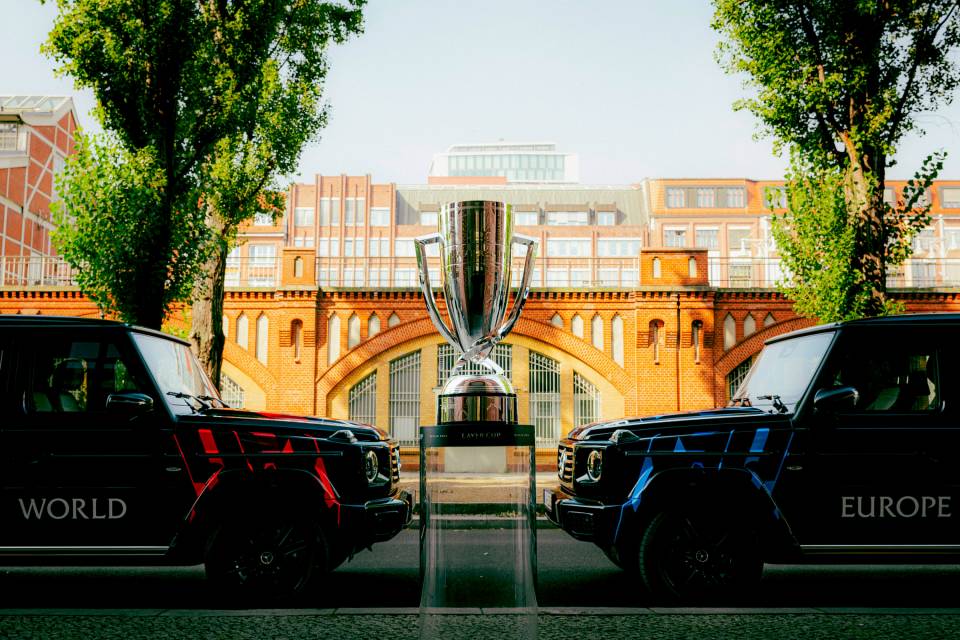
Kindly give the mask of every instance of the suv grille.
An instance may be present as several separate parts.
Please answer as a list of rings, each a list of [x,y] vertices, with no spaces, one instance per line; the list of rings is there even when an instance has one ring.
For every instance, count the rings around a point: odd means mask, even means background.
[[[395,445],[391,445],[389,451],[391,474],[391,483],[394,485],[399,482],[400,476],[399,459],[400,457],[399,446]]]
[[[573,477],[574,451],[572,446],[565,443],[560,443],[558,447],[558,454],[557,465],[558,475],[562,483],[567,484],[572,484]]]

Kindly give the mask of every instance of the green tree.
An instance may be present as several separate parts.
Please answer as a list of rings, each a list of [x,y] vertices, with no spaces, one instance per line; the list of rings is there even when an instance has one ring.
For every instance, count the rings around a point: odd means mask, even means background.
[[[716,0],[712,27],[722,35],[717,58],[729,73],[743,74],[753,95],[736,103],[734,108],[748,110],[760,120],[760,133],[772,136],[777,150],[789,149],[795,159],[788,191],[797,194],[789,199],[807,209],[792,211],[789,221],[795,232],[781,234],[781,250],[794,265],[812,264],[823,245],[794,239],[811,239],[810,233],[825,226],[832,228],[841,212],[808,214],[814,204],[839,206],[836,189],[840,189],[852,240],[845,246],[848,263],[841,278],[835,267],[824,283],[843,288],[823,293],[825,304],[806,308],[820,318],[883,314],[891,309],[886,290],[887,268],[909,257],[911,237],[925,220],[926,209],[917,207],[920,194],[911,194],[892,208],[883,199],[886,171],[900,142],[907,133],[917,130],[916,115],[950,101],[960,81],[960,71],[952,54],[960,39],[957,0],[849,0]],[[918,172],[913,184],[929,184],[942,162],[942,156],[930,156]],[[816,290],[793,295],[817,297]],[[798,288],[811,281],[799,280]]]
[[[303,147],[314,138],[326,123],[327,109],[321,105],[321,86],[319,82],[307,83],[286,81],[276,61],[270,61],[265,65],[255,129],[220,139],[204,169],[205,181],[204,185],[207,225],[213,232],[212,249],[207,259],[202,278],[198,281],[193,295],[190,338],[201,362],[212,379],[219,381],[222,364],[222,353],[225,340],[222,324],[227,255],[235,244],[239,225],[259,212],[280,216],[286,206],[277,178],[294,172]]]
[[[278,75],[286,87],[302,89],[316,99],[327,70],[326,51],[330,42],[341,42],[360,29],[362,0],[349,0],[347,5],[313,0],[58,0],[59,15],[43,49],[59,63],[59,71],[73,76],[78,86],[92,89],[97,101],[97,116],[111,136],[109,143],[87,159],[99,160],[108,147],[150,166],[132,183],[99,183],[98,179],[131,178],[128,171],[101,169],[77,160],[61,186],[69,192],[83,188],[115,197],[89,205],[101,207],[102,217],[115,215],[105,207],[130,200],[127,191],[140,192],[137,185],[148,184],[156,191],[154,198],[144,198],[134,234],[105,236],[80,225],[98,225],[97,217],[68,210],[63,219],[72,220],[77,231],[63,233],[64,240],[85,246],[61,248],[65,255],[91,256],[98,250],[129,258],[129,268],[95,281],[100,270],[83,277],[88,288],[129,321],[158,329],[173,302],[189,299],[198,261],[204,261],[211,231],[201,224],[204,234],[182,233],[177,226],[207,216],[209,203],[229,200],[202,190],[217,183],[215,168],[228,161],[215,158],[236,144],[225,140],[256,139],[266,86]],[[91,244],[94,237],[103,243],[126,245],[122,248]],[[127,220],[136,212],[127,208],[119,217]],[[76,263],[81,269],[90,267],[90,260]],[[129,230],[132,223],[117,228]]]
[[[102,310],[116,313],[123,319],[137,319],[139,296],[136,288],[141,279],[140,273],[151,258],[150,248],[155,232],[154,228],[144,224],[144,211],[157,211],[163,198],[164,172],[151,148],[130,150],[118,142],[115,136],[108,133],[98,137],[78,135],[76,153],[69,158],[59,180],[62,200],[54,204],[54,219],[57,225],[53,238],[67,261],[78,268],[77,275],[80,287]],[[207,233],[202,212],[191,201],[191,194],[187,190],[173,206],[169,242],[179,250],[170,258],[168,275],[158,304],[166,311],[173,302],[190,295],[203,258]]]

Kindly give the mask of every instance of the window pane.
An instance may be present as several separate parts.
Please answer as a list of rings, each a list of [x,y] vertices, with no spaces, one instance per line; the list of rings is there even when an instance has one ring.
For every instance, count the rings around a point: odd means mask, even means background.
[[[402,446],[415,446],[418,442],[417,438],[419,426],[421,353],[417,351],[391,361],[389,367],[389,403],[390,413],[389,420],[390,434]]]
[[[376,425],[376,390],[377,372],[374,371],[351,388],[349,394],[349,420],[371,425]]]
[[[531,351],[529,355],[529,411],[530,419],[535,428],[536,439],[538,445],[555,445],[559,441],[560,431],[560,379],[559,362],[544,355]]]

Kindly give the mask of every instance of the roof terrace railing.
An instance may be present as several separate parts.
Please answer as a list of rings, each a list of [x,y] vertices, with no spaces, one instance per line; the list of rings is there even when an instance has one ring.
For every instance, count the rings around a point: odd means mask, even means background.
[[[535,265],[531,287],[537,288],[578,289],[609,288],[635,289],[640,283],[640,262],[638,258],[539,257]],[[315,263],[317,283],[321,287],[367,289],[416,288],[420,285],[415,257],[336,257],[317,257]],[[733,289],[773,289],[788,277],[779,258],[733,257],[710,257],[708,263],[709,286]],[[0,256],[0,288],[18,288],[77,287],[77,271],[61,257]],[[960,258],[913,258],[887,276],[887,285],[892,289],[960,288]],[[228,258],[225,275],[227,289],[274,288],[282,286],[282,259],[277,256]],[[441,284],[439,258],[430,258],[428,262],[432,284],[437,287]],[[512,271],[512,286],[519,286],[524,258],[515,256]]]

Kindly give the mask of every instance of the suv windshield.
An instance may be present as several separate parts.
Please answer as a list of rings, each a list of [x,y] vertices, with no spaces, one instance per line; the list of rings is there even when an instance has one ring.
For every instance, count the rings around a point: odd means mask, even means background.
[[[780,406],[792,412],[818,369],[834,337],[834,332],[823,332],[776,342],[765,347],[731,400],[731,405],[751,406],[775,410]]]
[[[191,408],[190,398],[178,398],[170,394],[185,394],[199,398],[210,397],[219,398],[219,394],[210,382],[194,355],[187,346],[178,342],[155,336],[134,332],[132,334],[135,342],[166,400],[173,407]]]

